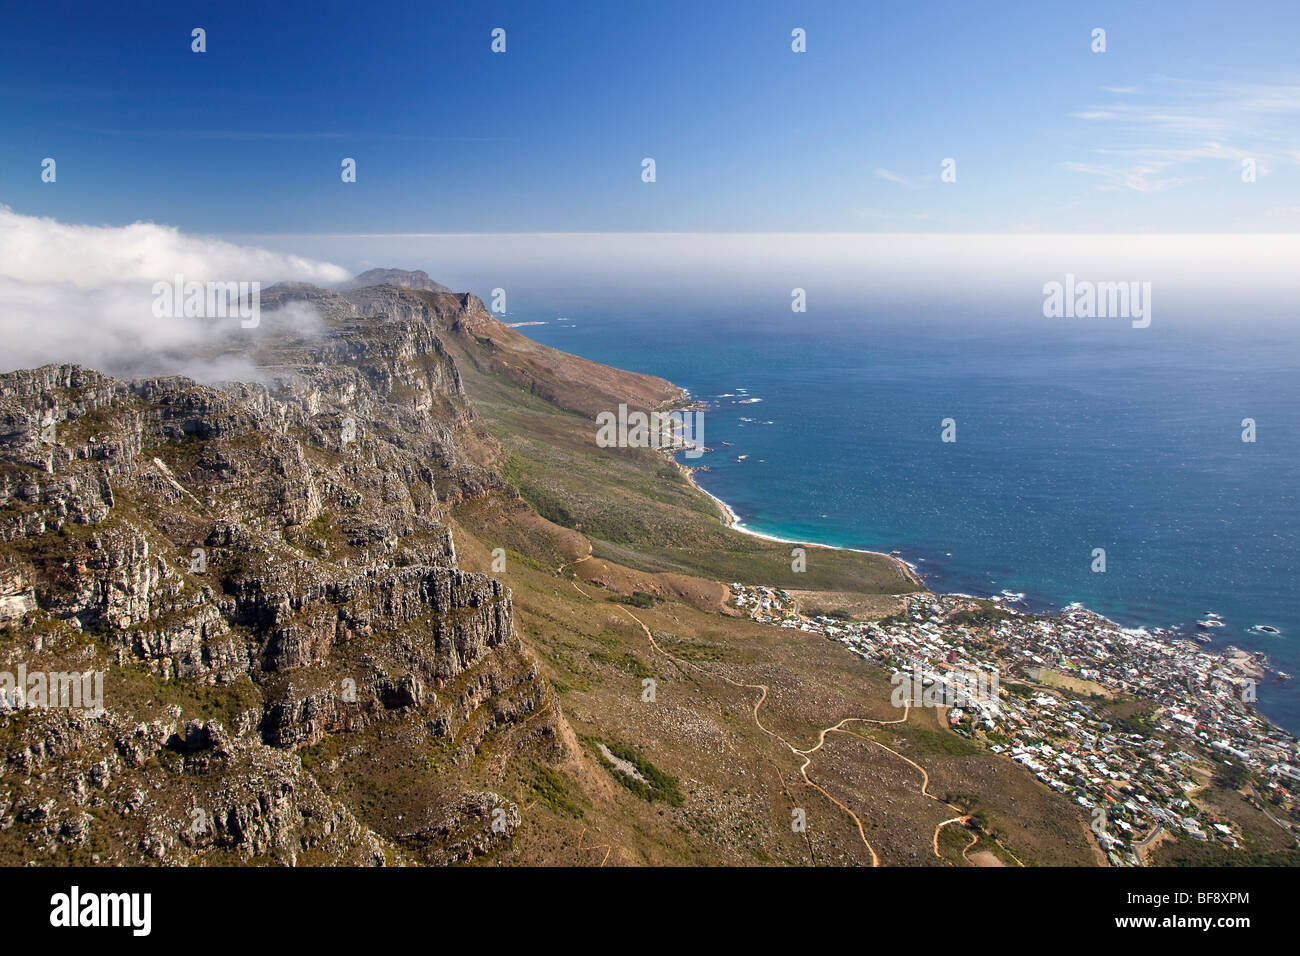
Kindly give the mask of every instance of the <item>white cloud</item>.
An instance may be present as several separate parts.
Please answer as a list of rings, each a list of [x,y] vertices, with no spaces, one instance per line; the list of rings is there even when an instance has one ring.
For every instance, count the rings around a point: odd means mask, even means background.
[[[1192,180],[1184,177],[1161,176],[1162,172],[1171,166],[1172,162],[1150,161],[1124,167],[1068,162],[1064,164],[1067,169],[1096,176],[1103,180],[1099,187],[1102,191],[1132,190],[1145,193],[1158,192],[1181,185]]]
[[[1087,152],[1101,160],[1065,162],[1066,169],[1098,177],[1101,190],[1160,191],[1207,178],[1239,176],[1241,159],[1254,159],[1261,178],[1280,165],[1300,163],[1300,151],[1295,150],[1295,127],[1300,120],[1300,86],[1280,84],[1207,83],[1158,78],[1148,87],[1106,87],[1107,92],[1133,97],[1072,112],[1070,117],[1084,122],[1090,145]]]
[[[74,362],[115,374],[153,374],[179,372],[208,380],[254,377],[252,363],[241,357],[267,329],[289,323],[308,332],[318,320],[300,310],[264,316],[258,329],[242,329],[239,319],[156,318],[153,285],[183,276],[186,282],[261,282],[263,289],[277,281],[290,280],[327,284],[348,278],[348,270],[325,262],[211,238],[186,235],[173,227],[141,222],[122,227],[70,225],[52,219],[24,216],[0,205],[0,340],[5,342],[0,370],[33,367],[53,362]]]
[[[922,189],[935,177],[929,176],[911,177],[883,168],[875,168],[874,175],[878,178],[911,189]]]

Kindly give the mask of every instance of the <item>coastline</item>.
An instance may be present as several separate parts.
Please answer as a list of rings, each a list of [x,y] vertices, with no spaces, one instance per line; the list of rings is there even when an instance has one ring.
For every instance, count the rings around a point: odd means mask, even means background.
[[[932,594],[951,593],[933,591],[923,579],[918,567],[896,555],[870,549],[849,547],[783,537],[749,528],[729,504],[703,487],[696,478],[696,472],[708,467],[688,465],[677,457],[690,442],[683,441],[659,446],[658,451],[679,470],[689,485],[713,503],[725,527],[761,540],[801,547],[843,551],[882,557],[891,561],[902,577],[916,587],[919,593]],[[1127,625],[1077,602],[1066,605],[1034,609],[1030,607],[1011,613],[1024,613],[1057,618],[1076,608],[1084,610],[1125,633],[1146,635],[1175,648],[1184,643],[1193,646],[1193,639],[1183,632],[1183,625],[1165,626],[1139,621]],[[1203,647],[1199,652],[1213,655],[1244,673],[1249,672],[1263,680],[1290,680],[1274,663],[1266,650],[1245,650],[1237,643],[1225,646]],[[1277,717],[1269,717],[1256,705],[1253,710],[1266,724],[1292,737],[1300,739],[1300,727],[1293,731],[1284,726]],[[678,387],[679,397],[675,405],[679,408],[707,408],[708,404],[694,399],[686,389]],[[975,595],[952,592],[952,596],[1001,602],[1006,595],[981,598]]]
[[[847,551],[884,557],[894,562],[904,576],[918,586],[922,593],[933,593],[921,578],[915,566],[897,556],[868,549],[842,547],[816,542],[805,542],[756,531],[745,526],[733,508],[722,499],[703,488],[694,476],[697,469],[677,461],[675,450],[663,449],[682,473],[690,485],[714,503],[724,524],[735,531],[764,540],[805,547]],[[1232,662],[1244,672],[1257,674],[1262,680],[1268,671],[1274,670],[1267,656],[1232,644],[1210,652]],[[1139,631],[1152,636],[1158,636],[1143,625],[1135,628],[1126,627],[1098,612],[1077,606],[1125,632]],[[1265,723],[1294,738],[1300,736],[1264,714],[1257,707],[1253,710]],[[1053,616],[1063,613],[1070,608],[1063,608],[1054,612]],[[976,597],[972,595],[951,595],[956,596]]]
[[[677,461],[674,454],[670,454],[670,458],[693,488],[708,498],[717,506],[724,525],[736,531],[759,539],[802,547],[846,551],[882,557],[894,563],[904,577],[923,590],[929,590],[915,566],[895,555],[867,549],[851,548],[779,537],[748,528],[728,503],[703,488],[695,478],[696,469]]]

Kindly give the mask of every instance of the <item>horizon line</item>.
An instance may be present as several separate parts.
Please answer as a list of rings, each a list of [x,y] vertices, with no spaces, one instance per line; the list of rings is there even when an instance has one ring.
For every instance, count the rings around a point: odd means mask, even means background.
[[[799,231],[774,232],[738,231],[587,231],[453,232],[342,233],[217,233],[224,236],[236,236],[243,239],[366,239],[379,238],[402,239],[431,238],[551,238],[623,236],[634,237],[692,237],[713,236],[738,237],[891,238],[904,237],[927,238],[1005,238],[1084,237],[1203,238],[1300,236],[1300,229],[1293,230],[1222,232],[1131,232],[1109,231],[1077,232],[825,232]]]

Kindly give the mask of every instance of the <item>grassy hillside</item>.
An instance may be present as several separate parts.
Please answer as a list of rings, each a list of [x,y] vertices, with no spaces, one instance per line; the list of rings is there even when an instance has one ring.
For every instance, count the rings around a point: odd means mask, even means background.
[[[1089,865],[1098,862],[1081,812],[1009,761],[995,759],[946,729],[932,712],[911,712],[905,722],[890,704],[887,674],[819,636],[767,626],[724,613],[706,579],[634,570],[594,558],[556,568],[548,562],[574,548],[572,533],[507,502],[481,503],[458,514],[456,533],[460,563],[471,570],[490,571],[493,548],[507,547],[503,580],[512,588],[520,636],[539,658],[571,734],[571,758],[549,771],[523,760],[507,763],[496,789],[527,806],[518,838],[498,862],[558,862],[585,865],[616,864],[871,865],[873,850],[881,865],[967,865],[961,854],[970,833],[953,839],[945,828],[938,857],[931,849],[936,826],[959,813],[944,799],[960,797],[962,812],[983,811],[991,856],[1009,852],[1026,864]],[[600,743],[654,770],[646,785],[628,779],[596,745]],[[805,758],[791,750],[816,748],[821,733],[849,716],[880,722],[847,724],[848,733],[830,733],[807,766],[808,782],[799,774]],[[808,829],[792,830],[794,811],[803,811]],[[636,593],[656,595],[649,607],[628,600]],[[654,700],[645,700],[646,679],[654,681]],[[508,534],[527,554],[501,543]]]
[[[726,528],[713,501],[689,484],[679,468],[649,449],[598,448],[595,442],[595,409],[616,409],[619,400],[637,408],[638,399],[661,396],[669,402],[674,394],[660,379],[604,368],[588,392],[571,382],[562,389],[554,383],[565,376],[588,376],[590,363],[548,349],[547,378],[536,384],[522,372],[540,347],[490,318],[473,328],[461,328],[447,336],[472,402],[503,450],[495,464],[537,512],[557,524],[581,532],[588,540],[595,555],[641,570],[695,574],[718,580],[817,590],[897,595],[918,589],[896,562],[886,557],[831,549],[808,549],[806,572],[792,572],[791,546],[763,540]],[[516,355],[520,340],[527,343],[528,361]],[[563,402],[542,397],[553,393],[564,395]]]
[[[810,548],[806,574],[790,571],[790,546],[755,539],[725,527],[714,504],[665,459],[649,451],[596,448],[593,410],[621,394],[673,398],[659,380],[603,368],[591,392],[566,377],[584,375],[589,364],[537,346],[485,316],[448,328],[447,340],[481,423],[493,438],[476,446],[519,489],[523,500],[496,494],[466,502],[454,511],[459,562],[466,568],[497,574],[513,590],[517,627],[555,692],[568,757],[552,767],[510,757],[501,764],[496,790],[520,800],[524,823],[511,846],[496,862],[559,862],[590,865],[661,864],[1015,865],[1022,863],[1089,865],[1099,862],[1082,814],[1009,761],[996,760],[949,731],[932,711],[902,714],[890,705],[888,675],[819,636],[754,623],[727,605],[731,579],[797,589],[817,600],[882,615],[898,609],[897,594],[916,589],[888,557]],[[977,815],[983,830],[939,824],[960,814]],[[520,370],[531,363],[547,370],[536,384]]]

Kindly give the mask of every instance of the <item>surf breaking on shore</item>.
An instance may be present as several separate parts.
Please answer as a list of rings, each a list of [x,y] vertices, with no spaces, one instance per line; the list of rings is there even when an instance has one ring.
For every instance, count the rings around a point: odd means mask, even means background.
[[[884,557],[894,562],[904,577],[926,592],[930,591],[916,567],[898,556],[868,549],[850,548],[814,542],[805,542],[760,532],[747,527],[732,507],[722,499],[703,488],[695,478],[696,469],[679,462],[670,455],[670,459],[681,470],[689,484],[715,504],[725,525],[741,533],[764,540],[803,547],[847,551]],[[1079,603],[1075,602],[1050,613],[1049,617],[1063,619],[1072,614],[1090,615],[1104,625],[1130,637],[1154,640],[1174,646],[1186,639],[1165,628],[1127,627]],[[1257,680],[1263,679],[1267,670],[1272,669],[1267,657],[1261,653],[1248,651],[1230,644],[1226,649],[1218,652],[1219,656],[1243,674]],[[956,592],[940,594],[931,592],[942,598],[981,600],[977,596]],[[1286,734],[1292,733],[1256,710],[1257,717],[1270,726]],[[1008,599],[1003,594],[982,599],[1000,602]],[[1274,670],[1275,674],[1283,679],[1290,677]]]
[[[801,547],[845,551],[882,557],[893,562],[903,576],[920,588],[930,590],[917,566],[896,555],[874,550],[798,540],[758,531],[748,527],[733,508],[726,502],[703,487],[695,477],[696,468],[683,464],[670,454],[670,459],[681,471],[690,485],[715,504],[725,525],[736,531],[759,539]],[[1078,601],[1049,611],[1049,616],[1056,616],[1072,610],[1083,609],[1118,628],[1133,633],[1140,632],[1157,636],[1171,635],[1176,639],[1183,639],[1170,628],[1141,626],[1127,627],[1094,610],[1086,608]],[[1258,652],[1245,651],[1235,645],[1230,645],[1221,653],[1241,664],[1244,656],[1259,672],[1258,676],[1262,678],[1266,669],[1271,670],[1284,681],[1291,676],[1272,668],[1267,656]],[[1005,591],[998,595],[990,595],[982,599],[1001,602],[1009,600]],[[960,592],[950,592],[953,597],[980,599],[978,595],[973,595]]]
[[[757,538],[778,543],[789,544],[801,547],[846,551],[882,557],[894,563],[905,578],[919,587],[926,587],[916,567],[898,556],[868,549],[853,548],[785,538],[757,531],[745,525],[733,508],[723,500],[702,487],[695,477],[694,473],[696,469],[678,462],[673,457],[673,461],[681,471],[690,485],[713,502],[717,507],[726,526],[741,533]]]

